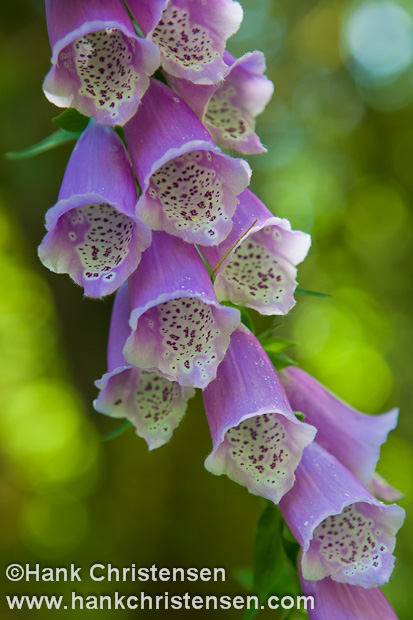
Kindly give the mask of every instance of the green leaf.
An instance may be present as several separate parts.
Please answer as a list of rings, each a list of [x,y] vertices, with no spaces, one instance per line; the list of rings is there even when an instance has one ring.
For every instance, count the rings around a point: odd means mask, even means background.
[[[26,159],[55,148],[67,142],[75,140],[80,136],[80,132],[70,132],[63,129],[60,129],[38,143],[26,149],[16,152],[10,152],[5,154],[5,157],[10,160]]]
[[[297,365],[297,362],[290,357],[284,353],[280,352],[281,353],[272,353],[271,351],[267,351],[267,355],[268,355],[276,370],[279,371],[289,366],[293,365]]]
[[[65,130],[71,132],[82,132],[86,127],[90,119],[79,112],[73,108],[68,108],[63,112],[59,115],[53,118],[52,121],[60,127]]]
[[[251,591],[253,586],[253,573],[251,568],[236,568],[233,572],[234,579],[247,591]]]
[[[243,307],[238,307],[241,313],[241,321],[254,335],[255,333],[255,328],[252,317],[251,316],[247,309]]]
[[[296,288],[294,292],[312,296],[313,296],[325,298],[332,297],[332,295],[316,291],[309,290],[300,288]]]
[[[103,435],[101,435],[101,441],[106,442],[115,439],[125,433],[128,429],[132,427],[132,423],[131,422],[127,420],[122,424],[112,431],[109,432]]]
[[[286,594],[292,595],[299,592],[297,569],[291,562],[284,548],[283,539],[284,521],[278,508],[269,502],[259,520],[254,543],[253,570],[254,574],[253,585],[253,593],[258,596],[260,604],[265,604],[269,596],[274,595],[281,597]],[[245,620],[250,620],[256,616],[259,610],[249,609],[245,616]]]
[[[304,421],[306,416],[307,415],[302,412],[298,411],[294,411],[295,416],[301,421]]]
[[[293,341],[288,339],[272,337],[273,338],[267,338],[261,339],[261,343],[266,352],[275,354],[283,351],[297,344]]]
[[[271,336],[272,332],[276,329],[282,324],[280,323],[276,323],[276,324],[260,333],[257,337],[260,341],[260,342],[270,336]]]

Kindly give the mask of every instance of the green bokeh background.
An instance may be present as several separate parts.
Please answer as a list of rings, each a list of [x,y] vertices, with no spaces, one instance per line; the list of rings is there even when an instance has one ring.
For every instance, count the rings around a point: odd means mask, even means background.
[[[328,299],[297,294],[297,306],[282,322],[279,333],[298,341],[293,356],[310,372],[354,406],[372,414],[400,405],[400,424],[383,449],[379,471],[407,497],[400,503],[409,511],[412,501],[411,353],[413,346],[412,326],[413,68],[413,7],[409,1],[372,0],[364,3],[341,0],[243,0],[245,19],[240,31],[229,43],[234,56],[256,48],[266,52],[269,77],[275,82],[275,96],[258,122],[258,130],[269,153],[249,159],[254,172],[252,187],[276,215],[289,218],[293,226],[311,233],[314,241],[308,258],[298,271],[301,287],[331,294]],[[4,567],[13,562],[63,566],[73,563],[85,569],[97,562],[126,566],[224,566],[227,570],[226,584],[144,584],[146,592],[237,593],[243,591],[235,577],[238,569],[250,567],[254,529],[262,508],[261,501],[224,477],[218,479],[204,471],[203,462],[210,449],[210,437],[198,394],[170,444],[152,453],[132,431],[107,444],[99,436],[116,428],[117,422],[94,413],[91,402],[97,393],[93,383],[105,370],[106,342],[112,300],[90,301],[67,277],[50,274],[37,260],[36,249],[42,237],[45,210],[55,203],[71,144],[28,160],[0,162],[0,268],[2,287],[0,298],[0,543],[2,592],[65,593],[74,588],[69,584],[12,584],[4,578]],[[23,149],[54,131],[50,118],[60,113],[42,95],[41,84],[49,65],[50,52],[41,0],[21,0],[0,5],[0,85],[1,153]],[[408,519],[398,538],[396,570],[385,591],[401,620],[412,618],[409,601],[412,578],[412,522]],[[134,595],[140,584],[89,583],[86,579],[74,589],[87,594],[120,591]],[[124,616],[168,618],[172,612],[124,612]],[[242,611],[227,611],[225,618],[242,618]],[[112,619],[114,611],[88,612]],[[46,613],[21,611],[20,618]],[[6,611],[3,598],[0,603],[5,618],[15,613]],[[67,618],[83,612],[69,611],[59,612]],[[197,611],[197,619],[209,613]]]

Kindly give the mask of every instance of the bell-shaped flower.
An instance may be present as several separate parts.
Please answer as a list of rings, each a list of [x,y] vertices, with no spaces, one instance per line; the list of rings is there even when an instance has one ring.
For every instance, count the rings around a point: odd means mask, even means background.
[[[39,248],[39,256],[45,266],[57,273],[68,273],[74,281],[84,287],[85,296],[100,297],[111,293],[117,289],[137,267],[142,252],[151,244],[151,230],[135,215],[136,195],[136,186],[133,173],[126,150],[120,138],[112,128],[99,125],[92,119],[76,144],[67,166],[56,205],[46,213],[46,227],[48,231]]]
[[[294,472],[301,458],[303,449],[313,441],[317,429],[298,420],[292,411],[273,366],[258,340],[245,326],[241,325],[231,336],[231,342],[226,355],[218,368],[217,377],[203,392],[204,403],[213,443],[213,449],[205,462],[206,469],[216,475],[226,474],[230,479],[246,487],[252,493],[266,498],[276,503],[293,487],[295,477]]]
[[[154,372],[146,372],[127,363],[123,356],[122,350],[131,331],[129,326],[130,308],[128,286],[125,282],[116,295],[113,308],[109,335],[108,354],[108,371],[96,384],[100,391],[98,397],[94,402],[94,407],[99,412],[115,418],[126,418],[134,425],[137,435],[145,439],[150,450],[160,447],[169,441],[173,432],[180,422],[186,410],[188,401],[194,394],[194,388],[181,386],[176,382],[171,382]]]
[[[280,509],[292,533],[302,548],[301,571],[306,580],[319,580],[329,577],[338,582],[368,588],[381,586],[389,580],[395,559],[392,553],[395,546],[395,537],[404,520],[405,511],[395,504],[387,505],[376,500],[354,475],[320,445],[316,442],[305,449],[296,473],[295,485],[281,500]]]
[[[374,472],[369,481],[366,487],[374,496],[382,501],[387,502],[395,502],[400,500],[404,497],[403,493],[389,484],[381,475],[376,472]]]
[[[152,31],[160,20],[163,12],[167,7],[169,0],[126,0],[126,3],[135,21],[145,36],[147,36],[150,31]]]
[[[255,118],[262,113],[273,93],[274,89],[273,83],[264,75],[265,67],[265,56],[261,51],[248,52],[237,60],[226,51],[224,55],[224,60],[229,66],[224,80],[218,84],[209,86],[198,85],[188,81],[168,75],[168,82],[193,110],[202,121],[216,142],[230,149],[249,155],[261,153],[266,151],[255,131]]]
[[[162,66],[171,75],[182,78],[198,84],[214,84],[220,82],[224,77],[227,67],[223,59],[227,39],[237,31],[242,21],[243,15],[241,5],[233,0],[196,0],[169,0],[158,23],[153,27],[148,19],[145,33],[160,49]],[[129,7],[138,24],[140,20],[140,7],[143,0],[127,0]],[[148,4],[148,0],[144,0],[143,4]],[[149,33],[149,24],[152,28]]]
[[[275,217],[250,190],[246,189],[239,198],[239,204],[233,217],[233,227],[227,238],[216,247],[201,247],[202,253],[212,268],[216,269],[216,276],[214,286],[218,299],[249,307],[265,315],[284,315],[295,305],[294,292],[297,285],[296,278],[297,271],[295,266],[305,259],[311,243],[311,237],[306,233],[292,230],[288,220]]]
[[[60,107],[74,107],[87,116],[93,116],[101,123],[109,125],[122,125],[134,115],[142,97],[149,85],[149,76],[156,70],[160,63],[160,55],[157,47],[152,41],[137,36],[131,20],[122,0],[46,0],[46,13],[49,38],[52,50],[52,67],[45,79],[43,87],[46,96],[51,102]]]
[[[362,587],[338,583],[327,577],[319,581],[309,581],[304,579],[300,573],[300,580],[303,593],[306,597],[313,596],[314,606],[307,605],[307,612],[310,620],[397,620],[397,616],[385,596],[379,588],[366,589]]]
[[[338,459],[366,485],[369,481],[376,467],[380,452],[381,445],[386,441],[388,433],[397,426],[398,409],[393,409],[387,413],[379,415],[369,415],[361,413],[348,405],[328,390],[320,383],[311,376],[299,368],[291,366],[280,372],[280,377],[292,408],[305,414],[307,421],[318,429],[316,441]]]
[[[137,214],[154,230],[163,230],[190,243],[213,245],[220,243],[231,232],[232,218],[238,201],[237,196],[248,186],[251,170],[243,159],[234,159],[222,153],[196,116],[180,97],[159,81],[151,80],[151,84],[137,113],[125,127],[125,136],[131,158],[142,192],[137,204]]]
[[[171,381],[177,381],[183,386],[204,387],[215,378],[218,366],[224,357],[230,342],[230,336],[240,322],[240,314],[238,310],[220,305],[217,301],[209,275],[196,249],[192,246],[163,232],[155,232],[150,248],[143,254],[141,263],[129,280],[132,312],[129,323],[133,331],[127,341],[124,351],[126,360],[139,368],[156,372]]]

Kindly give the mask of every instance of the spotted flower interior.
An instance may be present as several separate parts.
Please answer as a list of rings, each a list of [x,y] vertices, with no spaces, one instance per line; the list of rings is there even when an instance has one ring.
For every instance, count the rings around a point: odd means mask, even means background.
[[[298,448],[293,438],[292,428],[294,424],[278,413],[267,413],[248,418],[235,427],[230,428],[227,432],[214,457],[214,462],[210,461],[213,473],[226,473],[230,479],[247,487],[251,493],[267,498],[277,503],[292,484],[292,473],[300,460],[302,448]]]
[[[145,312],[138,323],[137,334],[137,341],[141,350],[150,347],[154,353],[153,358],[160,372],[170,379],[179,381],[180,385],[193,385],[197,387],[204,387],[215,375],[217,367],[223,356],[222,346],[223,336],[221,330],[220,319],[217,309],[196,298],[187,297],[170,300],[152,308]]]
[[[297,284],[295,280],[296,269],[280,252],[285,231],[276,226],[267,226],[261,230],[251,235],[238,244],[225,268],[217,274],[215,289],[219,300],[225,299],[253,308],[263,314],[286,314],[295,303],[293,294]]]
[[[120,418],[125,417],[135,426],[137,434],[146,441],[150,449],[160,447],[169,441],[175,429],[179,424],[185,412],[188,400],[193,396],[194,392],[193,388],[183,388],[178,383],[170,381],[153,372],[140,371],[136,368],[130,368],[111,376],[104,386],[95,404],[97,410],[113,417]]]
[[[66,235],[66,245],[72,248],[72,252],[78,256],[83,268],[82,275],[87,280],[100,278],[109,281],[116,277],[116,271],[128,256],[133,235],[133,220],[118,211],[111,205],[104,203],[95,203],[76,208],[61,216],[59,224],[59,231],[61,235]]]
[[[392,553],[395,543],[394,534],[391,533],[382,507],[365,503],[355,503],[343,509],[341,514],[328,517],[318,526],[314,532],[309,551],[308,561],[321,563],[323,575],[331,575],[334,580],[347,583],[366,587],[379,586],[387,581],[392,571],[394,560]]]
[[[201,243],[205,245],[214,245],[227,235],[231,227],[231,217],[237,202],[236,196],[231,194],[226,187],[225,178],[220,169],[218,156],[206,150],[201,151],[192,151],[171,160],[158,169],[151,177],[148,193],[150,200],[149,208],[157,210],[161,224],[166,231],[191,243]]]
[[[251,115],[248,114],[246,110],[241,109],[237,100],[237,90],[232,86],[225,87],[225,81],[223,86],[210,98],[204,118],[206,123],[212,126],[219,131],[224,142],[244,142],[250,135],[254,134],[255,128],[255,122]]]
[[[163,12],[161,19],[152,33],[152,40],[158,45],[165,60],[169,61],[168,66],[169,71],[171,65],[176,65],[182,70],[190,69],[199,73],[205,66],[214,62],[221,54],[214,49],[214,42],[208,30],[200,25],[191,22],[189,11],[170,4]]]
[[[134,39],[126,36],[119,30],[112,28],[108,28],[89,33],[78,39],[60,53],[59,60],[69,71],[76,73],[80,81],[80,87],[79,94],[92,99],[98,109],[103,108],[110,110],[113,117],[117,116],[118,108],[123,101],[131,99],[140,77],[133,65],[136,44]]]

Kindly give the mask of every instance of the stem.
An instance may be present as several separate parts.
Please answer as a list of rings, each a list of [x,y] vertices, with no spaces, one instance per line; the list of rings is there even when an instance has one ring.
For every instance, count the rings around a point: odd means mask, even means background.
[[[228,256],[238,244],[248,233],[256,223],[258,221],[258,217],[241,236],[231,247],[224,256],[219,262],[213,270],[212,273],[213,275],[217,271],[220,266]]]

